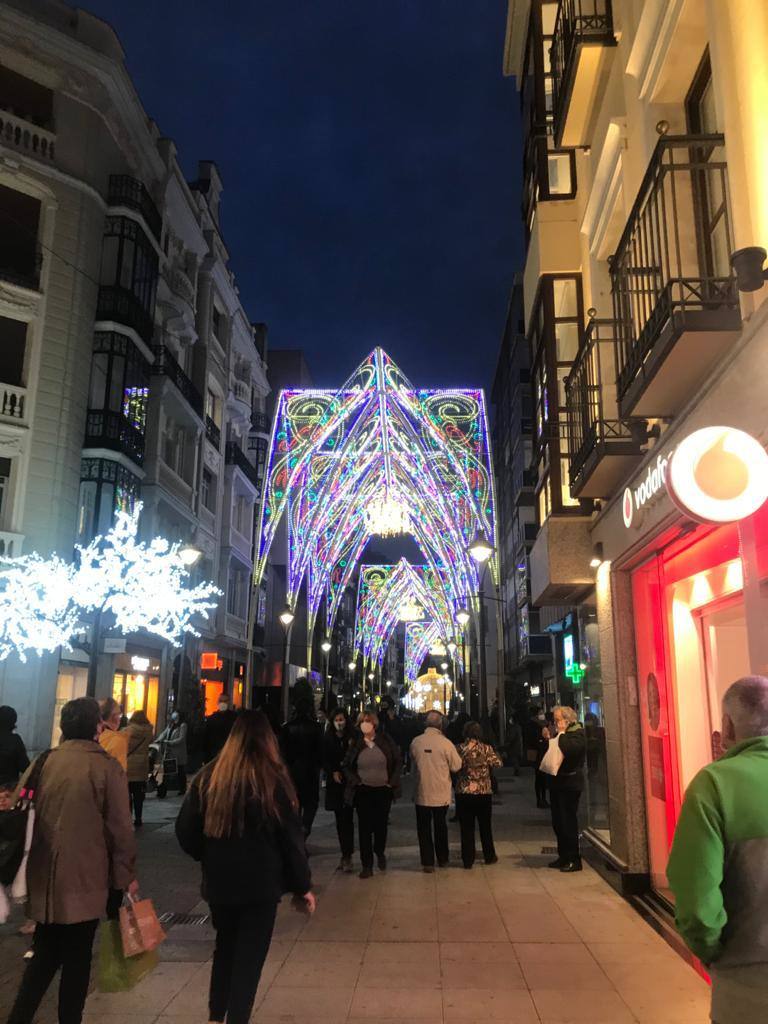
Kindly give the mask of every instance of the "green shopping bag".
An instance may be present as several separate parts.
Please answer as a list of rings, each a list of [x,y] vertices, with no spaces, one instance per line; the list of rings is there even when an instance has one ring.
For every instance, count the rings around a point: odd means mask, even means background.
[[[128,991],[135,987],[141,979],[150,973],[158,964],[158,954],[156,950],[144,953],[128,958],[124,957],[119,921],[109,920],[102,923],[99,930],[99,960],[97,980],[98,990],[102,992],[113,992]]]

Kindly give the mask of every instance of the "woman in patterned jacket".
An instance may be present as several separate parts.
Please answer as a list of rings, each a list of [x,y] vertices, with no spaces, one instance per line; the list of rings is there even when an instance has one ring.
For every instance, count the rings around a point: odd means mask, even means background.
[[[501,767],[502,763],[492,746],[482,742],[482,728],[479,723],[471,721],[464,726],[464,742],[457,747],[462,759],[462,766],[456,778],[456,810],[460,825],[462,862],[466,869],[472,869],[475,856],[475,822],[477,820],[485,864],[489,865],[497,862],[492,833],[492,789],[491,772],[493,768]]]

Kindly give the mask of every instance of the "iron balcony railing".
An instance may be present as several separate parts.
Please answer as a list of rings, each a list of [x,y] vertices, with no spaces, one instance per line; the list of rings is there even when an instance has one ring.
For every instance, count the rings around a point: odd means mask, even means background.
[[[120,452],[130,458],[137,466],[142,466],[144,461],[145,443],[144,434],[121,413],[108,410],[88,410],[86,424],[85,446],[104,448]]]
[[[144,307],[139,299],[133,292],[118,286],[101,285],[99,289],[96,318],[100,320],[106,320],[113,321],[135,330],[139,337],[147,343],[151,343],[154,331],[154,322],[152,317]]]
[[[121,174],[112,174],[109,179],[108,194],[107,201],[110,206],[122,206],[136,211],[141,215],[155,237],[159,242],[162,232],[162,218],[148,191],[142,182],[130,176]]]
[[[668,325],[683,327],[688,316],[697,315],[702,328],[701,314],[715,315],[739,310],[738,290],[728,262],[733,246],[729,209],[728,178],[722,134],[660,137],[610,266],[616,331],[618,392],[620,401],[636,379],[654,345]]]
[[[228,442],[225,449],[225,460],[226,464],[235,466],[240,469],[251,483],[258,489],[260,488],[260,480],[258,471],[254,465],[250,462],[238,444],[234,442]]]
[[[221,440],[221,429],[209,415],[205,415],[205,430],[206,436],[212,445],[218,450],[220,450]]]
[[[615,378],[616,326],[613,321],[592,318],[588,323],[582,344],[566,381],[567,437],[570,485],[575,494],[579,492],[580,478],[592,454],[604,443],[617,441],[631,443],[635,435],[628,424],[619,418],[615,392]]]
[[[170,379],[198,416],[203,417],[203,398],[190,379],[178,363],[169,348],[163,344],[152,346],[155,358],[152,368],[153,375],[164,375]]]
[[[562,133],[562,126],[573,84],[579,48],[584,43],[611,45],[615,44],[611,0],[560,0],[557,13],[550,57],[553,88],[553,108],[555,136],[559,140]]]
[[[270,433],[271,423],[269,416],[263,412],[253,411],[251,415],[251,429],[255,432],[268,435]]]

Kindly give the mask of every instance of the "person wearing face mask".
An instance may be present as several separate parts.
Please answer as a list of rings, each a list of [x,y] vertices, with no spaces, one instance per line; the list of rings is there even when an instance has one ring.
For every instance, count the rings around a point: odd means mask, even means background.
[[[122,708],[114,699],[108,698],[99,702],[102,726],[98,742],[120,765],[125,773],[127,770],[128,748],[128,737],[125,731],[120,730],[122,715]]]
[[[362,869],[359,878],[366,879],[372,877],[374,854],[380,871],[387,870],[386,845],[389,813],[393,799],[399,797],[401,756],[399,749],[386,734],[380,731],[377,712],[369,709],[360,714],[357,724],[359,730],[350,747],[344,762],[346,784],[345,801],[357,809],[360,852]]]
[[[354,731],[345,709],[337,706],[331,717],[323,737],[323,767],[326,779],[325,800],[325,809],[334,813],[341,855],[340,870],[347,872],[352,872],[352,858],[354,851],[354,812],[352,807],[345,802],[345,783],[343,771],[343,764],[351,743],[354,737]]]
[[[187,725],[182,712],[174,711],[169,724],[157,738],[156,743],[163,753],[164,760],[172,759],[176,760],[178,787],[179,795],[184,795],[187,785],[186,768],[188,759],[187,754]]]
[[[548,748],[549,742],[548,735],[545,739],[544,732],[547,726],[547,720],[544,712],[539,710],[533,723],[536,737],[536,744],[535,748],[536,754],[534,777],[536,804],[537,808],[549,809],[548,794],[548,776],[540,770],[541,762]]]
[[[206,718],[204,738],[204,758],[206,763],[212,761],[220,752],[229,736],[237,716],[237,712],[231,708],[227,694],[222,693],[218,700],[217,711]]]

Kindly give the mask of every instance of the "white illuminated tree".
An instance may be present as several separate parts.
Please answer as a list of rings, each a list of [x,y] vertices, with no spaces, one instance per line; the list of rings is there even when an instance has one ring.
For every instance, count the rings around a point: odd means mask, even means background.
[[[182,547],[159,537],[145,543],[136,541],[141,504],[132,513],[117,512],[112,530],[79,550],[75,563],[67,563],[55,556],[47,560],[36,554],[0,562],[0,661],[15,653],[23,660],[31,649],[39,653],[69,647],[84,613],[111,614],[116,628],[124,635],[142,630],[158,635],[178,647],[185,633],[198,634],[191,621],[197,615],[207,616],[216,606],[221,592],[213,583],[205,582],[191,587],[189,571],[180,553]]]

